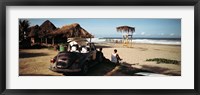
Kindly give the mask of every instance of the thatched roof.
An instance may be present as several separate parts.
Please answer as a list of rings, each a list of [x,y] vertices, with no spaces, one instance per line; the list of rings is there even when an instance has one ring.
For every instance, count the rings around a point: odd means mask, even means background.
[[[94,36],[92,35],[84,29],[77,23],[72,23],[74,24],[66,25],[57,30],[55,30],[55,31],[50,33],[49,35],[53,36],[57,36],[60,35],[60,36],[69,38],[74,37],[87,38],[91,38]]]
[[[40,26],[39,37],[40,37],[48,36],[46,35],[54,31],[55,29],[56,31],[56,28],[54,24],[48,20],[47,20],[42,24]]]
[[[39,33],[40,27],[37,25],[29,27],[29,32],[28,37],[33,37],[38,36],[38,31]]]
[[[131,33],[135,32],[135,27],[125,26],[120,26],[116,28],[118,32],[133,32]]]

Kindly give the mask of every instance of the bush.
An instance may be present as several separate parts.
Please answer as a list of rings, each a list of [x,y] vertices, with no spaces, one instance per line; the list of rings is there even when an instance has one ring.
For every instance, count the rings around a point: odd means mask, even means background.
[[[151,59],[146,59],[146,61],[156,61],[158,65],[160,63],[173,64],[180,64],[180,61],[167,59],[163,58],[155,58]]]

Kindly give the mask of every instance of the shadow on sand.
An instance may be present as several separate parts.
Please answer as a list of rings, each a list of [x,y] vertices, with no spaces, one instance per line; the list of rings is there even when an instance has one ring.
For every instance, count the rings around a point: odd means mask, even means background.
[[[87,75],[88,76],[103,76],[107,74],[107,73],[112,71],[117,65],[113,63],[108,59],[105,59],[103,62],[97,65],[90,69]]]
[[[101,45],[97,45],[96,48],[113,48],[111,46]]]
[[[93,67],[89,69],[88,73],[86,75],[82,75],[79,73],[71,73],[65,74],[63,75],[70,76],[141,76],[143,75],[136,74],[134,73],[143,72],[148,72],[153,73],[153,72],[145,70],[138,69],[131,67],[132,66],[128,63],[122,62],[124,63],[118,64],[112,63],[109,59],[105,59],[102,63],[98,64]]]
[[[19,58],[24,58],[35,57],[44,56],[48,56],[48,54],[44,53],[33,53],[21,52],[20,50],[19,54]]]
[[[153,73],[155,72],[143,69],[140,69],[132,67],[132,65],[137,65],[140,63],[131,64],[124,62],[120,64],[119,68],[118,72],[119,71],[129,76],[142,76],[144,75],[137,74],[135,74],[140,72],[141,73],[142,72]]]
[[[91,67],[86,75],[83,75],[79,73],[68,73],[62,75],[71,76],[103,76],[107,74],[109,72],[113,70],[116,66],[117,65],[113,63],[108,59],[103,59],[105,60],[101,63],[96,64],[95,66]]]
[[[56,75],[48,74],[19,74],[19,76],[54,76]]]
[[[174,76],[180,76],[181,75],[180,72],[174,72],[176,71],[171,72],[170,73],[171,69],[158,67],[156,66],[143,65],[142,68],[149,70],[155,70],[155,71],[160,73],[161,74],[169,75]]]

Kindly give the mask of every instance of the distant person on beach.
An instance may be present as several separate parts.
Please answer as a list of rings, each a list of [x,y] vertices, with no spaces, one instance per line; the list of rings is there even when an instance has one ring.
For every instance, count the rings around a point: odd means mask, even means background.
[[[111,62],[117,63],[118,65],[119,61],[123,60],[119,57],[119,54],[118,54],[116,49],[114,49],[114,53],[111,54]]]
[[[99,55],[97,55],[101,57],[98,57],[100,62],[102,62],[105,58],[102,51],[102,48],[99,48]]]

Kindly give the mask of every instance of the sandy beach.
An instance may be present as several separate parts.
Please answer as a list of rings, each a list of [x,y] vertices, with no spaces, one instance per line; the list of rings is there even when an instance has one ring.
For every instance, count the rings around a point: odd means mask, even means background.
[[[152,62],[146,61],[146,59],[159,58],[163,58],[173,60],[181,61],[181,46],[179,45],[170,45],[152,44],[133,44],[131,48],[124,47],[122,44],[109,43],[111,44],[102,44],[100,45],[104,46],[103,51],[105,57],[109,59],[111,58],[111,53],[113,53],[113,50],[116,49],[118,50],[118,53],[123,60],[123,62],[125,62],[129,64],[134,64],[131,66],[136,68],[148,70],[155,72],[158,72],[164,74],[181,75],[181,64],[178,65],[174,64],[157,64],[156,62]]]
[[[146,61],[146,59],[157,58],[163,58],[173,60],[181,61],[181,46],[179,45],[163,45],[143,44],[135,44],[130,48],[125,47],[124,48],[122,44],[110,43],[106,43],[102,44],[96,44],[97,48],[102,47],[103,49],[103,53],[106,59],[110,59],[111,58],[111,54],[115,48],[116,49],[117,49],[120,56],[123,60],[121,61],[127,63],[131,68],[139,70],[145,70],[159,74],[170,75],[180,76],[181,74],[181,64],[167,64],[163,63],[157,64],[156,62]],[[49,60],[54,57],[57,53],[57,51],[46,49],[23,49],[19,51],[20,56],[19,63],[19,75],[23,75],[48,76],[61,75],[63,74],[53,72],[48,69],[49,64],[50,64]],[[108,67],[111,65],[105,64],[101,64],[101,66],[97,67],[96,71],[92,71],[87,75],[110,75],[119,76],[128,75],[118,71],[119,67],[120,66],[114,66]]]

